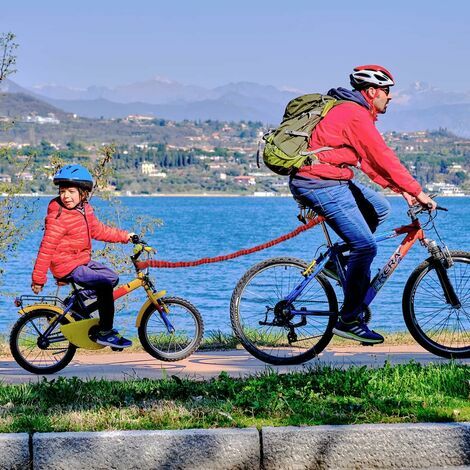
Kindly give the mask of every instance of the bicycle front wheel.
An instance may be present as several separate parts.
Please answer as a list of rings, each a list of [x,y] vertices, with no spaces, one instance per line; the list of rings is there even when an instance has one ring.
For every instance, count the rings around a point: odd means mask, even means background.
[[[168,313],[165,314],[166,318],[156,309],[155,305],[150,305],[142,317],[141,324],[138,329],[139,338],[144,349],[151,355],[160,360],[169,362],[181,360],[191,355],[199,346],[203,336],[204,328],[201,315],[197,308],[189,302],[181,298],[175,297],[161,298],[162,303],[168,308]]]
[[[337,319],[338,311],[337,299],[334,290],[328,280],[321,274],[315,277],[291,305],[285,305],[284,298],[305,279],[301,273],[308,267],[304,261],[294,258],[273,258],[253,266],[239,281],[232,295],[230,310],[233,330],[245,349],[257,358],[265,362],[276,365],[300,364],[319,354],[326,346],[332,338],[332,329]],[[290,310],[305,311],[305,315],[299,314],[291,314]]]
[[[10,349],[13,356],[16,361],[21,367],[30,372],[37,374],[47,374],[54,373],[61,370],[70,363],[76,351],[76,347],[65,338],[60,330],[60,323],[57,324],[54,329],[47,337],[43,337],[43,335],[57,316],[57,313],[51,310],[44,309],[42,310],[36,310],[22,315],[15,324],[12,329],[10,337]]]
[[[407,282],[403,296],[403,312],[405,322],[411,334],[418,343],[431,353],[448,358],[470,358],[470,253],[462,251],[450,251],[453,264],[446,272],[460,302],[460,308],[455,308],[447,301],[431,258],[420,264],[413,272]]]

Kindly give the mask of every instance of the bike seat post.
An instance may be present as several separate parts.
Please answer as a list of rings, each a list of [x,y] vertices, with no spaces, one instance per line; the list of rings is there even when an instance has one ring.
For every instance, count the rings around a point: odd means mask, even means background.
[[[323,221],[319,224],[321,224],[328,247],[331,247],[333,244],[330,236],[325,222]]]

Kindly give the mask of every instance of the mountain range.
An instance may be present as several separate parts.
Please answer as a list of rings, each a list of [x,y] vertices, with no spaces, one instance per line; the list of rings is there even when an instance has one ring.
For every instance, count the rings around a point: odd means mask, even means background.
[[[231,83],[211,89],[192,85],[186,85],[159,77],[150,80],[127,84],[113,88],[93,86],[81,90],[58,85],[47,85],[24,88],[8,79],[4,81],[0,89],[5,93],[29,96],[65,112],[91,118],[120,118],[133,114],[143,114],[171,120],[204,120],[208,119],[229,121],[252,120],[274,125],[280,121],[286,103],[294,97],[306,92],[323,92],[327,90],[282,90],[273,86],[247,82]],[[394,90],[392,102],[385,116],[381,116],[378,125],[381,131],[409,131],[435,129],[442,127],[464,137],[470,137],[470,92],[454,92],[441,90],[423,82],[415,82],[407,88]]]

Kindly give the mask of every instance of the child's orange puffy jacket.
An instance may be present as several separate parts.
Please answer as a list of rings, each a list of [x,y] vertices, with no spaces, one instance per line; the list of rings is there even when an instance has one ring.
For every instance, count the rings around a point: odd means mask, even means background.
[[[100,222],[94,214],[93,209],[90,204],[86,203],[79,207],[70,210],[61,205],[59,198],[55,198],[49,204],[45,224],[45,232],[39,250],[31,279],[34,284],[45,285],[47,278],[47,272],[49,268],[55,278],[63,278],[79,265],[87,264],[91,260],[92,239],[108,242],[121,243],[128,243],[128,232],[123,230],[107,226]]]

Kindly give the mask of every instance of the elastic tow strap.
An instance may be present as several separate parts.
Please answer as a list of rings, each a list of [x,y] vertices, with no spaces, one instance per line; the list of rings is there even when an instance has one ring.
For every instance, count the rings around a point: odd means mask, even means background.
[[[161,260],[147,260],[136,263],[138,269],[142,270],[149,267],[162,268],[174,268],[191,267],[224,261],[251,254],[274,246],[294,237],[307,230],[321,223],[325,218],[318,216],[311,220],[305,225],[301,226],[290,232],[277,238],[263,244],[250,248],[237,251],[232,253],[211,258],[203,258],[192,261],[172,262]]]

